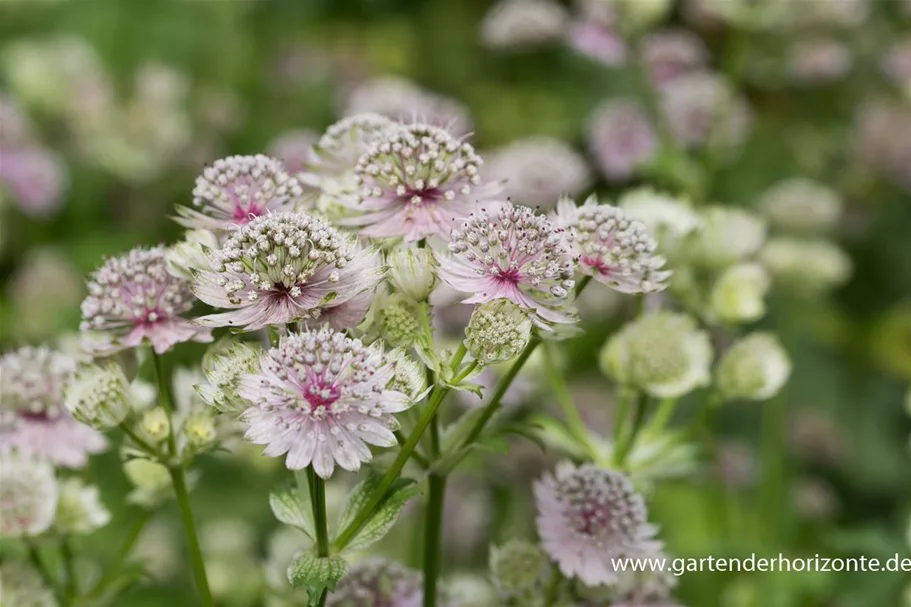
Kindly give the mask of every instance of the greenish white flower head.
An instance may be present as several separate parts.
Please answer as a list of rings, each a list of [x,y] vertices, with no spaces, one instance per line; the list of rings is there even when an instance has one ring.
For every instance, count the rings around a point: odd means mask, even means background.
[[[514,303],[506,299],[498,299],[476,306],[465,332],[466,336],[465,343],[469,353],[482,365],[486,365],[508,361],[518,356],[525,348],[530,340],[532,325],[529,315]]]
[[[717,278],[710,294],[710,308],[715,317],[726,323],[739,323],[752,322],[764,316],[766,309],[764,299],[771,284],[770,276],[764,267],[758,263],[746,262],[729,267]]]
[[[249,344],[241,342],[222,342],[209,350],[203,357],[202,367],[207,383],[196,385],[195,388],[202,400],[222,413],[240,413],[248,407],[248,403],[236,393],[241,377],[245,374],[254,372],[258,367],[261,352]]]
[[[144,412],[139,422],[138,427],[141,434],[152,442],[157,443],[163,442],[169,435],[171,425],[167,414],[162,407],[157,407]]]
[[[415,402],[427,387],[425,370],[423,366],[413,359],[400,347],[387,352],[387,361],[393,366],[393,374],[387,385],[386,389],[404,393]]]
[[[96,429],[107,429],[118,425],[126,418],[131,409],[131,389],[121,367],[112,361],[102,365],[87,365],[78,369],[74,381],[66,388],[64,403],[74,418]]]
[[[198,270],[212,270],[208,251],[217,249],[219,245],[218,240],[214,232],[204,229],[194,229],[186,231],[184,239],[166,250],[165,256],[168,273],[175,277],[190,281],[194,280],[194,272]]]
[[[750,257],[759,250],[766,238],[766,225],[760,218],[751,213],[741,209],[721,206],[713,206],[703,209],[700,214],[703,222],[703,227],[694,242],[693,251],[695,260],[704,266],[718,268],[727,266]]]
[[[128,496],[127,501],[147,508],[158,504],[170,495],[171,487],[171,480],[167,468],[162,464],[146,459],[131,459],[124,464],[124,470],[125,474],[134,487]]]
[[[654,236],[661,251],[667,255],[676,251],[684,240],[701,229],[702,219],[693,209],[688,202],[669,194],[660,192],[648,187],[642,187],[627,192],[619,199],[618,204],[629,218],[641,221],[646,226],[648,233]]]
[[[419,318],[419,311],[416,303],[398,294],[378,297],[374,303],[374,313],[373,328],[388,346],[395,348],[411,346],[420,338],[423,332]]]
[[[17,607],[57,607],[58,604],[51,589],[45,584],[39,574],[32,568],[19,561],[11,560],[5,560],[0,567],[0,595],[4,606]]]
[[[722,357],[717,366],[716,379],[717,388],[725,399],[766,400],[776,395],[790,377],[791,363],[787,353],[775,335],[763,332],[757,332],[749,335],[734,343]]]
[[[405,244],[388,251],[386,258],[386,263],[388,271],[387,277],[389,282],[397,292],[414,301],[423,301],[430,295],[437,283],[437,278],[435,270],[437,264],[434,255],[429,247],[418,247],[414,245]]]
[[[833,228],[842,215],[843,201],[838,192],[826,186],[811,180],[802,178],[792,178],[777,183],[764,193],[760,199],[758,205],[762,213],[772,225],[786,230],[801,231],[824,231]]]
[[[842,285],[849,279],[853,269],[850,257],[837,245],[825,240],[805,240],[787,237],[777,237],[769,240],[759,253],[758,258],[769,270],[776,281],[796,292],[808,295],[815,295]]]
[[[687,315],[662,311],[658,311],[642,316],[620,329],[604,346],[600,355],[600,365],[603,372],[624,386],[640,390],[658,398],[677,398],[709,383],[712,357],[712,347],[707,333],[699,329],[695,321]]]
[[[59,494],[55,516],[53,524],[54,529],[63,534],[88,534],[101,527],[105,526],[111,519],[111,514],[101,502],[98,486],[88,485],[82,480],[71,476],[61,481],[59,485]]]
[[[39,535],[48,529],[53,521],[58,497],[58,486],[52,465],[47,461],[9,455],[0,456],[0,538],[14,538]]]
[[[667,16],[674,4],[674,0],[613,0],[610,4],[616,15],[621,28],[627,31],[641,31],[647,29],[661,21]]]
[[[490,573],[491,579],[501,599],[505,601],[512,601],[523,605],[532,604],[536,598],[542,596],[551,575],[551,566],[547,557],[541,548],[525,540],[511,540],[500,546],[492,546],[490,552]]]

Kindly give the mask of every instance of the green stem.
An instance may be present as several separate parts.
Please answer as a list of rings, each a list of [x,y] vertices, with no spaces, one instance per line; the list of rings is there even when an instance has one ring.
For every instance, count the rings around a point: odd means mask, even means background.
[[[153,351],[152,356],[156,373],[160,402],[167,415],[169,424],[168,437],[168,448],[170,457],[175,457],[178,455],[177,451],[173,417],[174,409],[174,400],[172,390],[170,374],[166,373],[162,357]]]
[[[69,538],[62,538],[60,549],[65,570],[66,579],[65,588],[65,592],[67,599],[72,599],[78,595],[78,582],[75,569],[75,559]]]
[[[665,398],[660,401],[657,409],[650,419],[645,431],[651,434],[656,434],[661,432],[666,427],[673,415],[677,402],[677,398]]]
[[[129,555],[132,548],[151,516],[152,511],[143,509],[135,519],[117,553],[113,562],[106,569],[103,575],[96,584],[94,588],[88,593],[88,597],[92,598],[96,598],[102,595],[112,583],[116,580],[119,575],[121,567]]]
[[[613,447],[614,455],[614,463],[616,464],[619,458],[619,455],[623,448],[626,425],[632,400],[635,396],[635,393],[629,390],[621,388],[617,410],[614,423],[614,443]]]
[[[559,590],[564,578],[559,568],[560,567],[554,567],[552,581],[548,587],[545,599],[544,606],[549,607],[553,606],[559,597]]]
[[[428,502],[425,520],[424,554],[423,558],[424,580],[423,607],[436,607],[437,599],[437,584],[441,568],[442,546],[442,523],[444,514],[445,492],[447,477],[431,473],[428,478]]]
[[[552,390],[563,411],[564,418],[570,431],[575,438],[586,446],[589,452],[593,456],[598,452],[592,443],[588,428],[578,411],[574,403],[562,374],[557,367],[554,354],[554,344],[546,343],[543,348],[544,356],[545,371]]]
[[[412,454],[413,459],[420,465],[424,468],[429,468],[431,462],[416,449]],[[403,446],[407,440],[401,430],[396,430],[394,433],[398,443],[401,446]]]
[[[370,499],[346,528],[342,530],[334,542],[336,550],[340,551],[351,541],[362,526],[374,513],[375,508],[382,502],[386,493],[400,475],[401,471],[414,451],[423,433],[431,423],[444,398],[450,389],[446,387],[437,386],[431,393],[427,404],[417,424],[403,445],[393,463],[380,480]],[[456,353],[452,365],[454,370],[464,357],[467,350],[463,342]],[[469,374],[477,364],[473,363],[454,379],[453,383],[459,381]]]
[[[199,594],[204,607],[214,607],[214,602],[212,598],[207,579],[203,557],[201,551],[190,504],[186,481],[185,471],[182,466],[170,466],[168,469],[170,474],[179,506],[184,527],[192,566]]]
[[[327,517],[325,493],[325,480],[317,474],[311,465],[307,470],[308,481],[310,489],[310,495],[316,533],[317,549],[317,555],[321,557],[325,557],[329,556],[328,521]]]
[[[119,427],[124,433],[127,436],[141,448],[149,454],[158,457],[158,450],[135,433],[125,422],[120,422]]]
[[[37,547],[33,542],[28,542],[28,551],[29,559],[35,569],[39,574],[46,585],[51,588],[59,604],[64,605],[68,604],[66,594],[58,581],[44,562]]]
[[[593,278],[591,275],[586,275],[577,281],[575,288],[575,294],[577,298]]]
[[[633,414],[631,429],[625,436],[621,446],[618,446],[616,457],[616,464],[621,467],[625,464],[627,457],[632,450],[641,428],[648,399],[642,394],[636,394],[636,405]]]

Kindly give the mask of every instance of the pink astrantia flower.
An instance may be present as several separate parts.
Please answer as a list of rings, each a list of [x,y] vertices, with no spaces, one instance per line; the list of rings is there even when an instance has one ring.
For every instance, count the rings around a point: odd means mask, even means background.
[[[205,326],[228,326],[253,330],[269,325],[319,318],[323,312],[342,306],[376,285],[382,274],[379,252],[362,248],[354,239],[341,234],[326,222],[302,212],[294,213],[288,212],[259,217],[232,233],[221,249],[211,253],[212,271],[199,271],[193,291],[201,300],[215,307],[234,309],[230,312],[209,315],[196,319],[196,323]],[[350,313],[351,309],[335,311]]]
[[[242,376],[238,393],[253,404],[242,415],[249,426],[245,437],[254,443],[266,445],[265,456],[277,457],[287,453],[286,464],[289,469],[302,469],[312,464],[317,474],[324,478],[330,477],[336,464],[349,471],[358,470],[362,463],[373,459],[368,445],[391,447],[397,443],[393,432],[398,426],[393,414],[407,409],[413,404],[406,395],[386,388],[394,372],[394,366],[386,361],[382,349],[378,345],[365,346],[362,342],[328,328],[284,335],[278,346],[262,355],[260,372]]]
[[[697,35],[690,31],[681,29],[668,29],[648,34],[643,40],[641,46],[641,54],[652,81],[655,85],[660,85],[674,79],[680,75],[705,66],[708,60],[708,52],[703,42]]]
[[[439,273],[442,280],[457,291],[475,294],[462,302],[477,304],[503,298],[533,312],[532,318],[539,327],[548,328],[548,323],[574,323],[574,317],[558,309],[566,304],[574,285],[573,277],[575,264],[563,234],[544,216],[536,215],[532,209],[505,202],[489,212],[484,210],[473,213],[465,223],[452,231],[449,249],[452,255],[441,261]]]
[[[468,216],[479,202],[488,200],[501,189],[500,184],[484,184],[478,171],[482,161],[469,143],[456,139],[445,130],[425,124],[411,124],[391,131],[361,156],[354,170],[359,191],[352,209],[362,214],[340,223],[362,226],[361,235],[375,238],[404,237],[409,242],[432,236],[447,236],[453,227]]]
[[[423,603],[423,578],[421,572],[409,569],[397,563],[377,557],[370,557],[354,564],[337,586],[328,596],[326,603],[327,607],[420,607]]]
[[[625,62],[627,55],[627,47],[619,31],[614,8],[611,3],[596,0],[582,3],[581,17],[570,26],[568,36],[568,41],[571,48],[581,54],[610,67],[617,66]]]
[[[168,251],[163,245],[150,248],[137,248],[122,256],[109,259],[91,275],[88,285],[89,294],[81,304],[83,320],[80,325],[84,346],[95,354],[107,355],[123,349],[136,347],[148,340],[160,355],[178,343],[187,341],[208,342],[212,340],[210,330],[196,326],[181,316],[190,311],[194,300],[189,283],[168,273],[166,256]]]
[[[16,351],[7,353],[0,360],[0,453],[15,452],[24,456],[45,459],[55,464],[78,469],[86,464],[87,455],[105,450],[107,444],[103,436],[93,429],[76,421],[63,406],[65,384],[73,378],[77,362],[65,354],[45,348],[24,347]]]
[[[10,198],[24,213],[34,216],[51,216],[59,209],[68,181],[66,166],[59,158],[48,149],[31,145],[20,147],[0,147],[0,189],[6,192]]]
[[[196,179],[192,203],[196,209],[179,206],[177,222],[186,227],[214,230],[231,230],[248,223],[254,218],[271,212],[294,210],[304,190],[297,179],[288,174],[280,161],[264,155],[249,156],[232,156],[218,160],[204,170],[203,174]]]
[[[582,206],[577,207],[571,199],[565,197],[558,202],[556,216],[557,224],[566,231],[566,238],[578,260],[578,266],[583,273],[621,293],[648,293],[664,290],[671,272],[661,269],[667,261],[660,255],[656,254],[657,245],[647,233],[645,225],[638,221],[628,219],[620,208],[605,204],[599,204],[596,197],[590,196]]]
[[[745,99],[735,91],[723,76],[707,71],[694,71],[682,75],[666,83],[660,90],[660,106],[671,134],[684,148],[691,149],[704,145],[717,143],[733,146],[740,144],[748,133],[752,120],[751,111]]]
[[[652,159],[658,151],[659,145],[658,138],[643,110],[638,103],[631,99],[619,99],[609,101],[597,109],[590,119],[589,136],[590,149],[602,173],[607,180],[613,182],[627,180]]]
[[[587,587],[615,583],[620,579],[612,560],[619,558],[633,557],[645,551],[660,549],[660,543],[653,539],[657,529],[648,523],[646,507],[642,496],[636,493],[629,479],[619,472],[599,468],[592,464],[584,464],[578,468],[568,461],[558,464],[554,475],[547,474],[533,486],[538,510],[537,527],[543,548],[557,564],[567,578],[579,578]]]

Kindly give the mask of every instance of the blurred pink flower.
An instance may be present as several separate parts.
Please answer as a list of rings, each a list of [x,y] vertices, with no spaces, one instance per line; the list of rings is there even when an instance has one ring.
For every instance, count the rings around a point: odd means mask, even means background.
[[[590,148],[604,177],[609,181],[623,181],[628,179],[653,158],[658,151],[659,144],[658,139],[645,113],[639,104],[631,99],[614,99],[603,104],[594,112],[589,122],[589,140]]]
[[[705,66],[708,59],[708,52],[702,40],[693,32],[682,29],[668,29],[654,32],[649,34],[642,40],[640,53],[654,84],[661,85],[685,73]]]
[[[666,83],[661,89],[661,107],[672,135],[686,148],[693,148],[708,144],[721,143],[728,146],[737,145],[745,138],[751,124],[751,115],[749,107],[744,99],[731,89],[730,85],[722,76],[706,71],[698,71],[685,74]]]
[[[4,189],[24,213],[36,216],[51,216],[59,207],[68,181],[66,167],[62,161],[48,149],[36,146],[0,147],[0,188]]]
[[[269,154],[283,162],[287,171],[293,174],[302,172],[307,164],[311,159],[312,146],[319,140],[319,135],[315,132],[308,129],[298,129],[283,133],[274,139],[267,147]]]
[[[791,79],[799,84],[808,85],[822,84],[832,82],[844,77],[851,68],[852,62],[851,50],[847,45],[835,39],[814,38],[797,41],[789,50],[787,69]]]

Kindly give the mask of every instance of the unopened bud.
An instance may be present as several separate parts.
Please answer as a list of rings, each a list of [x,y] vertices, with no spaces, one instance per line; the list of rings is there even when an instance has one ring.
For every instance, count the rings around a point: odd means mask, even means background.
[[[514,303],[505,299],[499,299],[476,306],[465,332],[466,336],[465,342],[469,353],[482,365],[488,365],[513,359],[523,351],[530,340],[532,323],[528,315]]]
[[[76,419],[96,429],[104,429],[116,426],[124,420],[130,411],[130,400],[131,388],[120,366],[111,362],[103,366],[89,365],[78,369],[74,380],[66,389],[64,403],[66,407]]]
[[[722,396],[727,399],[766,400],[778,393],[790,375],[791,365],[789,357],[777,338],[773,334],[760,332],[751,334],[734,343],[718,363],[716,384]]]
[[[415,343],[422,334],[422,329],[419,319],[417,305],[399,296],[391,296],[378,313],[380,318],[379,329],[384,340],[390,347],[408,347]]]
[[[240,413],[249,406],[248,402],[236,393],[242,376],[256,371],[259,365],[260,351],[244,343],[235,343],[227,345],[220,344],[209,350],[203,357],[202,367],[207,383],[194,386],[204,402],[221,412]]]
[[[524,540],[512,540],[499,547],[491,546],[490,557],[491,578],[501,598],[505,601],[515,601],[519,604],[532,604],[535,598],[543,592],[550,570],[548,559],[540,548]]]
[[[770,286],[770,278],[763,266],[755,263],[742,263],[726,269],[716,281],[712,289],[710,302],[711,310],[717,318],[724,322],[735,323],[752,322],[762,317],[766,311],[764,298]]]
[[[426,375],[424,367],[407,355],[403,349],[396,348],[388,352],[386,358],[393,366],[393,375],[385,389],[401,392],[409,396],[412,400],[416,400],[426,389]]]
[[[388,280],[397,292],[414,301],[418,302],[426,300],[436,285],[437,279],[435,271],[436,261],[432,252],[429,248],[421,248],[409,245],[395,248],[387,254],[386,263],[388,267]]]
[[[159,442],[163,441],[168,437],[170,430],[170,423],[167,413],[159,406],[144,413],[140,421],[139,426],[140,432],[155,442]]]
[[[214,233],[204,229],[195,229],[186,231],[185,239],[170,247],[166,252],[166,266],[168,273],[175,277],[190,281],[195,279],[194,272],[200,270],[211,270],[211,265],[207,253],[207,249],[212,250],[217,249],[219,245],[217,238]]]
[[[183,430],[189,447],[195,450],[201,450],[213,444],[216,438],[216,433],[215,420],[211,409],[193,411],[187,418],[184,424]]]

